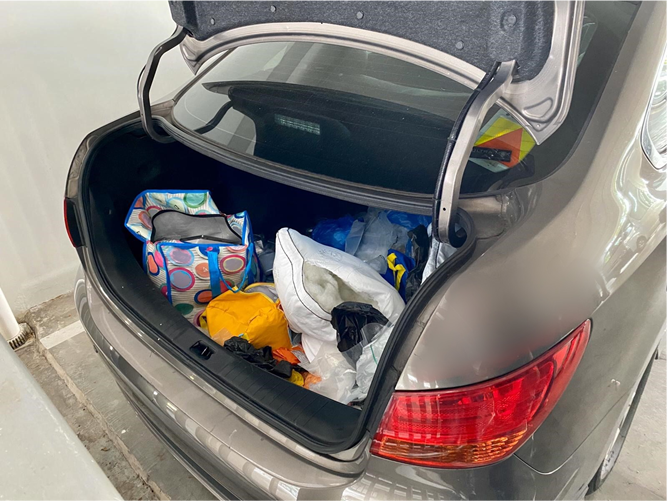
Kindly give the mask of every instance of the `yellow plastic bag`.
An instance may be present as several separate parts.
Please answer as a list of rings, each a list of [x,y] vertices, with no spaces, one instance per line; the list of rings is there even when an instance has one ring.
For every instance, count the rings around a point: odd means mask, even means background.
[[[302,387],[303,385],[304,387],[304,377],[298,372],[294,370],[293,369],[291,375],[288,380],[290,381],[290,382]]]
[[[268,346],[274,349],[291,347],[287,320],[277,301],[260,292],[239,292],[227,291],[211,301],[200,319],[201,326],[207,330],[211,338],[217,343],[221,345],[229,338],[242,335],[257,349]],[[246,289],[254,289],[255,284]]]

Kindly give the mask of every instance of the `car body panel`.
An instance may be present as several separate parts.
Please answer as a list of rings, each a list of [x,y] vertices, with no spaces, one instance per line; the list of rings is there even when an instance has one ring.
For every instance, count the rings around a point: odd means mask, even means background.
[[[139,415],[180,461],[219,498],[306,500],[450,500],[577,499],[581,497],[603,454],[602,445],[607,443],[626,400],[621,399],[563,465],[551,472],[541,473],[515,455],[490,466],[474,469],[431,469],[399,463],[365,454],[352,475],[341,475],[313,465],[259,430],[211,397],[138,340],[135,333],[109,310],[84,272],[80,269],[75,288],[75,302],[86,331],[124,393]]]
[[[602,98],[582,139],[568,160],[557,172],[536,184],[513,190],[515,197],[522,201],[523,213],[495,244],[464,267],[451,280],[400,378],[397,388],[403,390],[445,388],[470,384],[494,377],[519,367],[550,347],[586,319],[630,277],[666,236],[666,172],[656,170],[644,155],[640,144],[639,133],[663,47],[657,40],[664,38],[666,15],[663,4],[651,3],[642,6]],[[522,347],[522,352],[502,361],[496,355],[501,347],[509,344]]]
[[[585,356],[569,388],[550,417],[518,454],[541,472],[548,472],[563,463],[613,406],[637,382],[650,352],[654,349],[666,312],[664,305],[666,290],[666,171],[653,168],[641,149],[640,132],[658,66],[663,59],[664,47],[666,16],[665,4],[643,4],[588,129],[572,156],[555,174],[531,187],[515,190],[518,197],[525,200],[526,213],[498,242],[453,278],[407,364],[396,388],[403,390],[447,388],[479,382],[507,372],[525,364],[555,343],[586,319],[593,319],[593,331]],[[508,343],[519,349],[513,356],[503,349]]]
[[[169,417],[174,423],[168,424],[186,438],[187,443],[200,445],[200,454],[214,462],[225,463],[227,477],[244,488],[238,496],[248,495],[258,497],[269,495],[275,498],[290,498],[298,492],[311,492],[311,498],[329,498],[327,490],[348,484],[351,478],[362,471],[367,452],[352,461],[330,460],[325,467],[316,465],[292,451],[288,445],[277,436],[273,439],[253,426],[259,421],[230,401],[228,408],[210,395],[149,348],[107,308],[89,282],[80,278],[75,288],[75,302],[85,328],[105,361],[112,366],[116,377],[134,392],[135,399],[148,406],[165,422]]]
[[[648,362],[659,342],[659,337],[664,334],[664,325],[666,318],[666,239],[657,247],[636,272],[602,304],[592,316],[592,329],[589,344],[575,374],[565,392],[543,424],[516,454],[540,472],[549,472],[555,469],[576,450],[584,439],[612,409],[626,403],[626,398],[635,389]],[[604,451],[609,443],[602,443],[598,451]]]
[[[295,0],[280,0],[268,5],[265,1],[214,1],[203,4],[175,1],[169,3],[172,17],[176,24],[185,28],[190,39],[205,41],[219,34],[241,27],[272,24],[282,25],[284,33],[291,33],[294,23],[312,23],[324,26],[323,31],[327,32],[330,26],[340,26],[387,35],[418,43],[456,57],[486,72],[496,61],[518,60],[519,66],[518,80],[530,80],[540,72],[549,56],[553,33],[557,18],[554,2],[548,1],[531,4],[517,1],[492,1],[475,4],[466,1],[430,2],[419,2],[399,0],[385,1],[334,1],[326,3]]]
[[[351,500],[408,500],[412,498],[438,500],[581,500],[586,493],[588,485],[605,454],[605,448],[601,445],[609,445],[626,402],[622,398],[579,446],[569,458],[552,471],[543,473],[536,470],[516,454],[493,465],[472,469],[432,469],[371,457],[365,475],[344,491],[344,499]]]

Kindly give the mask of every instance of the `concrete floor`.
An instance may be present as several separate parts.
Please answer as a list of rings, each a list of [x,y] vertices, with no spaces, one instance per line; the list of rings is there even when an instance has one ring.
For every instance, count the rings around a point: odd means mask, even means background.
[[[125,399],[108,369],[94,350],[78,319],[71,295],[64,295],[30,310],[25,320],[34,330],[36,337],[32,344],[18,351],[18,355],[26,364],[69,424],[86,445],[125,500],[213,500],[211,493],[183,467],[146,427]]]
[[[32,343],[28,346],[19,350],[19,355],[22,360],[82,442],[125,500],[158,500],[149,486],[140,478],[120,451],[105,432],[101,425],[83,404],[77,399],[44,356],[38,350],[36,344]]]
[[[127,500],[210,500],[214,497],[169,453],[138,418],[119,390],[107,368],[95,352],[79,321],[70,295],[65,295],[32,309],[25,318],[36,333],[36,340],[18,351],[20,357],[121,494]],[[656,361],[627,440],[617,464],[604,486],[586,500],[667,500],[666,430],[666,348],[662,348],[660,360]]]
[[[627,439],[618,461],[609,477],[599,491],[585,498],[589,500],[667,500],[667,453],[666,440],[667,424],[666,420],[667,412],[667,391],[666,387],[667,363],[666,358],[655,361],[646,387]]]

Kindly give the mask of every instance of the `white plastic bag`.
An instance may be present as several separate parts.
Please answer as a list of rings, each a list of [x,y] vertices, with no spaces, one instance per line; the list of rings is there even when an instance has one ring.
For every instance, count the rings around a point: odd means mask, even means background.
[[[294,352],[300,361],[300,367],[321,378],[320,382],[309,386],[309,390],[313,391],[336,401],[346,404],[351,401],[349,397],[356,381],[356,371],[338,350],[336,345],[324,343],[319,350],[315,357],[311,363],[301,352]]]
[[[421,284],[448,258],[455,253],[456,248],[448,244],[442,243],[431,237],[431,243],[428,258],[423,272]],[[427,227],[428,235],[432,236],[432,224]]]

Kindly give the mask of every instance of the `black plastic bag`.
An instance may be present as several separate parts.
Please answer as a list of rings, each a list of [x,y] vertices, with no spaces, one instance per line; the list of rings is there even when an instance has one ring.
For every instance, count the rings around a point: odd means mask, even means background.
[[[420,225],[407,233],[411,243],[411,256],[415,262],[415,266],[408,274],[405,289],[406,302],[408,302],[417,291],[421,285],[423,272],[429,255],[430,239],[425,226]]]
[[[290,378],[292,371],[292,366],[286,361],[276,361],[272,355],[272,348],[268,346],[258,349],[254,348],[247,340],[241,337],[232,337],[224,342],[224,348],[232,352],[236,355],[261,368],[284,378]]]
[[[262,282],[274,283],[273,274],[273,265],[275,257],[275,253],[274,244],[271,242],[266,240],[263,235],[255,234],[255,240],[254,242],[256,255],[258,259]]]
[[[293,369],[292,365],[287,361],[283,360],[279,361],[274,360],[275,364],[270,371],[271,372],[283,378],[290,378],[292,373]]]
[[[363,334],[363,328],[371,324],[377,324],[379,328],[388,324],[388,319],[380,312],[370,304],[355,302],[343,302],[332,310],[331,315],[331,323],[333,327],[337,332],[337,347],[340,352],[344,353],[358,345],[365,345],[371,342],[371,340],[365,340]],[[378,329],[372,332],[377,333]]]

